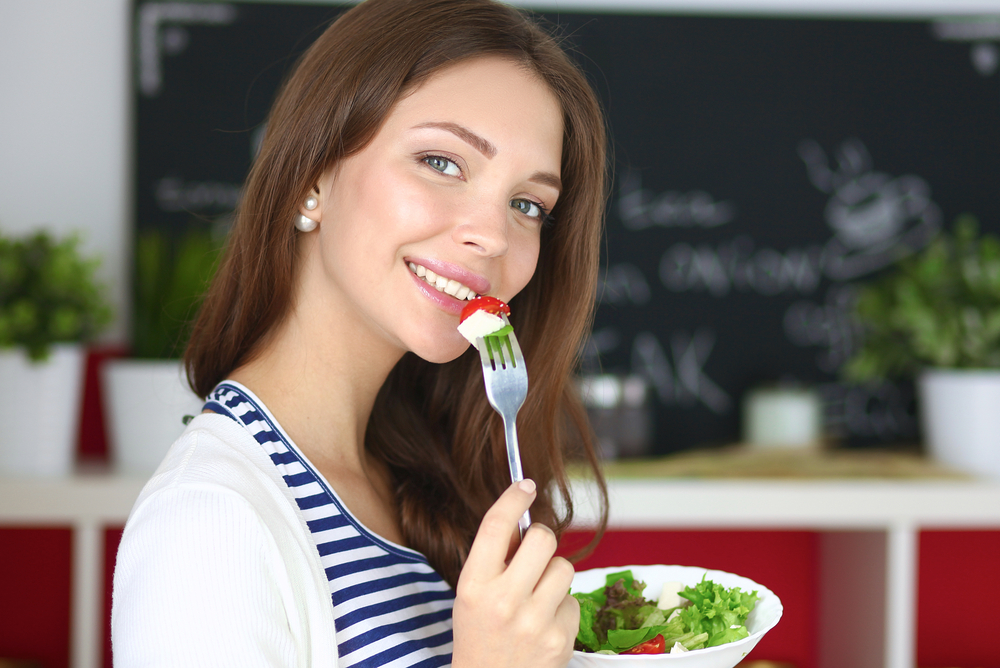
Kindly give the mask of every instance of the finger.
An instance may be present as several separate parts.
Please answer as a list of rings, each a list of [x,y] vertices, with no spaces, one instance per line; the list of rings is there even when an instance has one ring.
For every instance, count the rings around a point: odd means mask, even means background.
[[[575,571],[572,564],[567,560],[561,557],[555,557],[550,559],[534,590],[534,597],[539,604],[554,609],[562,603],[571,587]]]
[[[511,587],[528,591],[534,590],[558,546],[558,542],[552,530],[540,523],[533,523],[525,534],[521,544],[511,560],[505,576]]]
[[[572,658],[574,645],[579,629],[579,602],[571,596],[565,596],[557,608],[544,616],[545,620],[538,647],[551,662],[545,665],[559,665],[566,666]]]
[[[555,620],[556,626],[564,632],[567,639],[568,650],[571,655],[574,643],[579,631],[580,610],[579,601],[571,595],[565,595],[556,609]]]
[[[535,485],[533,481],[527,479],[511,485],[485,514],[470,550],[469,556],[463,569],[471,569],[488,577],[499,575],[508,567],[505,562],[512,534],[517,530],[517,521],[530,506],[536,496]]]
[[[509,565],[521,542],[520,530],[518,526],[511,534],[510,542],[509,543],[505,560],[505,564]]]
[[[551,662],[547,661],[544,665],[557,665],[566,666],[572,658],[574,645],[579,629],[579,604],[577,600],[569,596],[564,596],[564,600],[555,609],[543,614],[544,623],[539,629],[541,635],[536,646]]]

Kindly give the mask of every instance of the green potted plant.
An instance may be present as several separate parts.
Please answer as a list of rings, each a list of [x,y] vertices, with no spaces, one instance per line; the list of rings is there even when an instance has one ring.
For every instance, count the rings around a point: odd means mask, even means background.
[[[916,378],[919,414],[929,452],[938,461],[975,473],[1000,478],[1000,238],[979,234],[976,218],[966,214],[957,220],[951,233],[943,233],[921,252],[896,264],[889,272],[860,290],[854,312],[864,331],[864,343],[844,368],[847,378],[857,381],[903,376]]]
[[[0,234],[0,424],[4,425],[5,436],[0,442],[0,473],[16,475],[65,475],[71,472],[82,390],[83,344],[97,336],[111,321],[112,313],[103,288],[94,276],[100,261],[82,256],[77,235],[57,239],[47,232],[40,231],[23,237],[8,237]]]
[[[204,224],[192,224],[185,233],[175,237],[155,228],[137,234],[136,245],[131,356],[127,358],[107,361],[103,368],[104,393],[111,457],[116,469],[124,473],[147,474],[155,470],[170,444],[183,430],[183,416],[200,412],[201,402],[188,387],[180,360],[192,322],[218,263],[221,244]]]

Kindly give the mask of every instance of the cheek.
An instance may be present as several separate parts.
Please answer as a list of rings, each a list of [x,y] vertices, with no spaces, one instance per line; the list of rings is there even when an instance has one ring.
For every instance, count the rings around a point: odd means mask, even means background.
[[[524,243],[519,245],[517,251],[509,256],[510,263],[508,276],[509,280],[510,297],[520,292],[527,284],[534,274],[539,256],[540,240],[538,234],[531,234],[529,238],[525,239]]]
[[[341,183],[345,195],[341,203],[346,209],[339,212],[337,222],[342,224],[337,236],[352,249],[353,262],[363,264],[385,261],[395,254],[399,246],[417,238],[429,226],[432,219],[421,192],[405,179],[394,175],[390,170],[377,175],[360,169],[352,178]]]
[[[374,243],[390,239],[401,244],[418,240],[436,231],[436,226],[445,218],[441,202],[416,181],[405,174],[394,175],[390,172],[378,178],[367,179],[361,186],[364,190],[363,199],[368,205],[364,222],[369,228],[366,233]]]

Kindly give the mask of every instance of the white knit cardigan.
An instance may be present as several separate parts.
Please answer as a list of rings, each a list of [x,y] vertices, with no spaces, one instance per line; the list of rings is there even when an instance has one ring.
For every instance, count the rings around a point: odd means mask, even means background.
[[[328,582],[308,527],[284,480],[261,447],[242,425],[220,414],[196,415],[143,490],[130,514],[117,556],[114,578],[112,621],[113,662],[116,668],[160,667],[335,668],[338,662],[333,612]]]

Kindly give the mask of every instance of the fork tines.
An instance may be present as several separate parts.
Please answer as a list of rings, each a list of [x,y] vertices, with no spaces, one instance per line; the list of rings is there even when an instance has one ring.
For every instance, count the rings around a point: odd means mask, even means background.
[[[502,336],[495,336],[489,335],[481,339],[484,345],[479,346],[481,357],[484,365],[488,364],[495,370],[511,367],[516,368],[524,364],[523,356],[516,338],[512,332]],[[510,325],[506,314],[500,314],[506,326]]]

